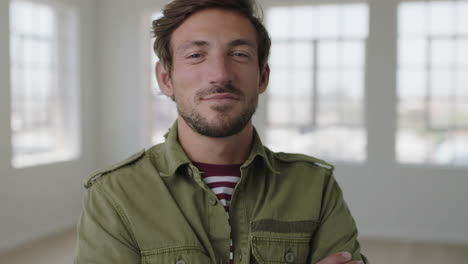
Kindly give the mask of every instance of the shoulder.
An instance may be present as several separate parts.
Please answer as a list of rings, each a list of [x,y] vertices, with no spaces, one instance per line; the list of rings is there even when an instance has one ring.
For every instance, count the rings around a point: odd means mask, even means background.
[[[270,159],[273,159],[273,163],[275,163],[275,167],[280,168],[289,167],[287,168],[296,167],[300,167],[306,169],[317,170],[327,172],[327,174],[331,174],[334,169],[333,165],[321,159],[307,155],[295,153],[275,152],[267,149],[267,152],[269,152]]]
[[[132,165],[140,161],[146,154],[146,150],[144,149],[139,152],[132,155],[128,158],[109,167],[105,169],[99,170],[94,172],[85,180],[84,185],[87,189],[91,187],[95,182],[99,180],[106,175],[114,173],[124,169],[127,167]]]

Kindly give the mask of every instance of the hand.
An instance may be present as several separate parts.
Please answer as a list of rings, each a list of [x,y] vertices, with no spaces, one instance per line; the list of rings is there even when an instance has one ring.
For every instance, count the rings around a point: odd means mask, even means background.
[[[352,261],[352,255],[348,252],[341,252],[327,257],[318,262],[317,264],[364,264],[364,262],[360,261]]]

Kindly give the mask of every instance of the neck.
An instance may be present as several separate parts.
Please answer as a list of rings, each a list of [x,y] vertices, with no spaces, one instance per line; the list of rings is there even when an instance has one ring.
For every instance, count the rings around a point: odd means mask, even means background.
[[[248,158],[253,140],[253,126],[251,122],[248,123],[244,129],[237,134],[232,136],[219,138],[209,137],[200,134],[192,130],[181,117],[178,117],[178,140],[190,160],[197,162],[222,165],[227,164],[242,164]]]

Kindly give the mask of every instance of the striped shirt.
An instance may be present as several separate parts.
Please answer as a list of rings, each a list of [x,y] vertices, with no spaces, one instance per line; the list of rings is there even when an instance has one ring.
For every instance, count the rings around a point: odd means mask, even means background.
[[[224,207],[226,211],[228,218],[229,216],[229,211],[232,195],[235,187],[240,178],[240,165],[218,165],[194,162],[192,163],[198,168],[201,174],[202,179],[213,192]],[[234,253],[235,249],[232,242],[232,236],[230,242],[230,264],[234,263]]]

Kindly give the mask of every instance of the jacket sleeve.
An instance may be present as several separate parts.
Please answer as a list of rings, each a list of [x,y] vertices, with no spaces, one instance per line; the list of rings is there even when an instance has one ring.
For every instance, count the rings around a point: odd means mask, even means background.
[[[130,230],[128,220],[117,204],[111,199],[111,195],[105,191],[98,181],[89,188],[85,194],[83,209],[78,226],[77,253],[74,264],[107,264],[111,263],[116,264],[135,264],[140,263],[140,253]]]
[[[357,239],[358,233],[356,225],[354,220],[343,197],[342,191],[331,172],[325,183],[319,224],[313,236],[311,244],[312,248],[312,253],[309,263],[314,264],[326,257],[342,251],[349,251],[353,256],[353,260],[360,260],[369,263],[365,257],[360,252],[360,245]]]

